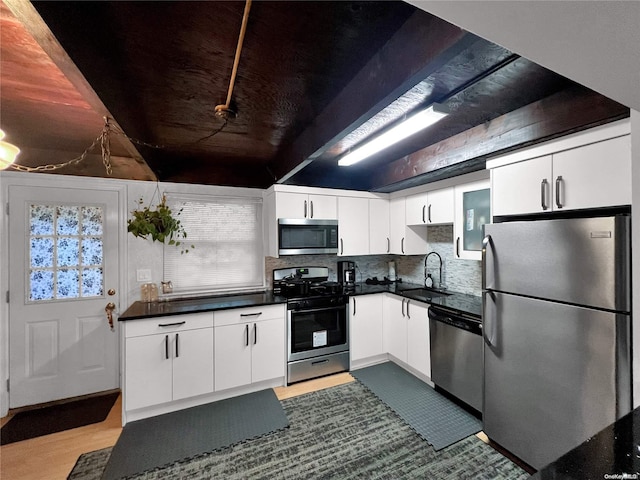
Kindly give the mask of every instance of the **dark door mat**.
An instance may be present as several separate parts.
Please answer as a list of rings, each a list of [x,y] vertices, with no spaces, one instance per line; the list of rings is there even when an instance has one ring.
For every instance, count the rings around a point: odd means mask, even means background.
[[[92,397],[18,413],[5,424],[0,430],[0,445],[12,443],[100,422],[105,420],[119,395],[119,391],[107,394]]]
[[[481,421],[436,391],[431,387],[392,362],[388,362],[350,372],[353,376],[393,410],[414,430],[437,450],[444,448],[480,431],[482,427]]]
[[[127,424],[113,449],[103,476],[104,480],[117,479],[160,467],[184,459],[190,458],[288,427],[288,419],[272,388],[199,406],[133,422]]]

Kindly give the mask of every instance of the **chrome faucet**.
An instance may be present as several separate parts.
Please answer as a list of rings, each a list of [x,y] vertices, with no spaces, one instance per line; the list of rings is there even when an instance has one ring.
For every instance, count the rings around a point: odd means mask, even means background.
[[[426,287],[426,285],[427,280],[428,276],[427,261],[428,259],[432,254],[437,256],[439,260],[439,272],[438,283],[439,281],[438,287],[441,288],[442,286],[442,258],[437,252],[433,251],[427,254],[424,261],[424,283]],[[434,283],[434,287],[435,289],[435,285]]]

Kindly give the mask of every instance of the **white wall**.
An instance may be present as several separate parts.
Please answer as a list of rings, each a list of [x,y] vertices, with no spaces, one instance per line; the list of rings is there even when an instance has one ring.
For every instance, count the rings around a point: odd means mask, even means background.
[[[610,1],[595,0],[583,1],[515,1],[475,0],[459,1],[407,0],[411,4],[479,36],[502,46],[540,65],[592,89],[629,107],[640,110],[640,7],[640,2],[636,0]]]

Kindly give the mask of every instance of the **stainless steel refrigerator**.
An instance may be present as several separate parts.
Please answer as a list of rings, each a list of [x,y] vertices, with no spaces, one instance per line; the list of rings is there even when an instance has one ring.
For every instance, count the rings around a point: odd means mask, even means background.
[[[607,217],[560,219],[502,223],[486,225],[483,246],[483,316],[484,362],[483,414],[484,430],[489,437],[536,469],[543,467],[631,410],[631,378],[630,219],[627,214]]]

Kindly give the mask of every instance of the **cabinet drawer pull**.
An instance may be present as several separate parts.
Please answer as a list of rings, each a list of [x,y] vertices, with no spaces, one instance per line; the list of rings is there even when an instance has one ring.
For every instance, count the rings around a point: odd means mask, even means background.
[[[542,180],[541,185],[541,206],[543,210],[547,210],[549,208],[548,207],[546,203],[547,194],[546,196],[547,190],[548,182],[546,178]]]
[[[563,177],[559,175],[556,179],[556,204],[558,208],[563,208],[563,205],[561,201],[562,196],[561,193],[561,188],[563,184]]]
[[[176,358],[180,357],[179,356],[179,334],[176,334],[176,349],[175,347],[176,354]]]
[[[165,358],[168,359],[169,359],[169,337],[167,334],[165,337]]]
[[[248,348],[249,344],[249,327],[248,323],[245,327],[245,344]]]
[[[255,312],[257,313],[240,314],[241,317],[248,317],[259,316],[263,313],[261,312]]]
[[[257,325],[258,324],[254,323],[254,345],[258,344],[257,343]]]
[[[165,324],[158,324],[158,327],[165,327],[180,326],[186,324],[186,321],[182,321],[182,322],[169,323]]]

